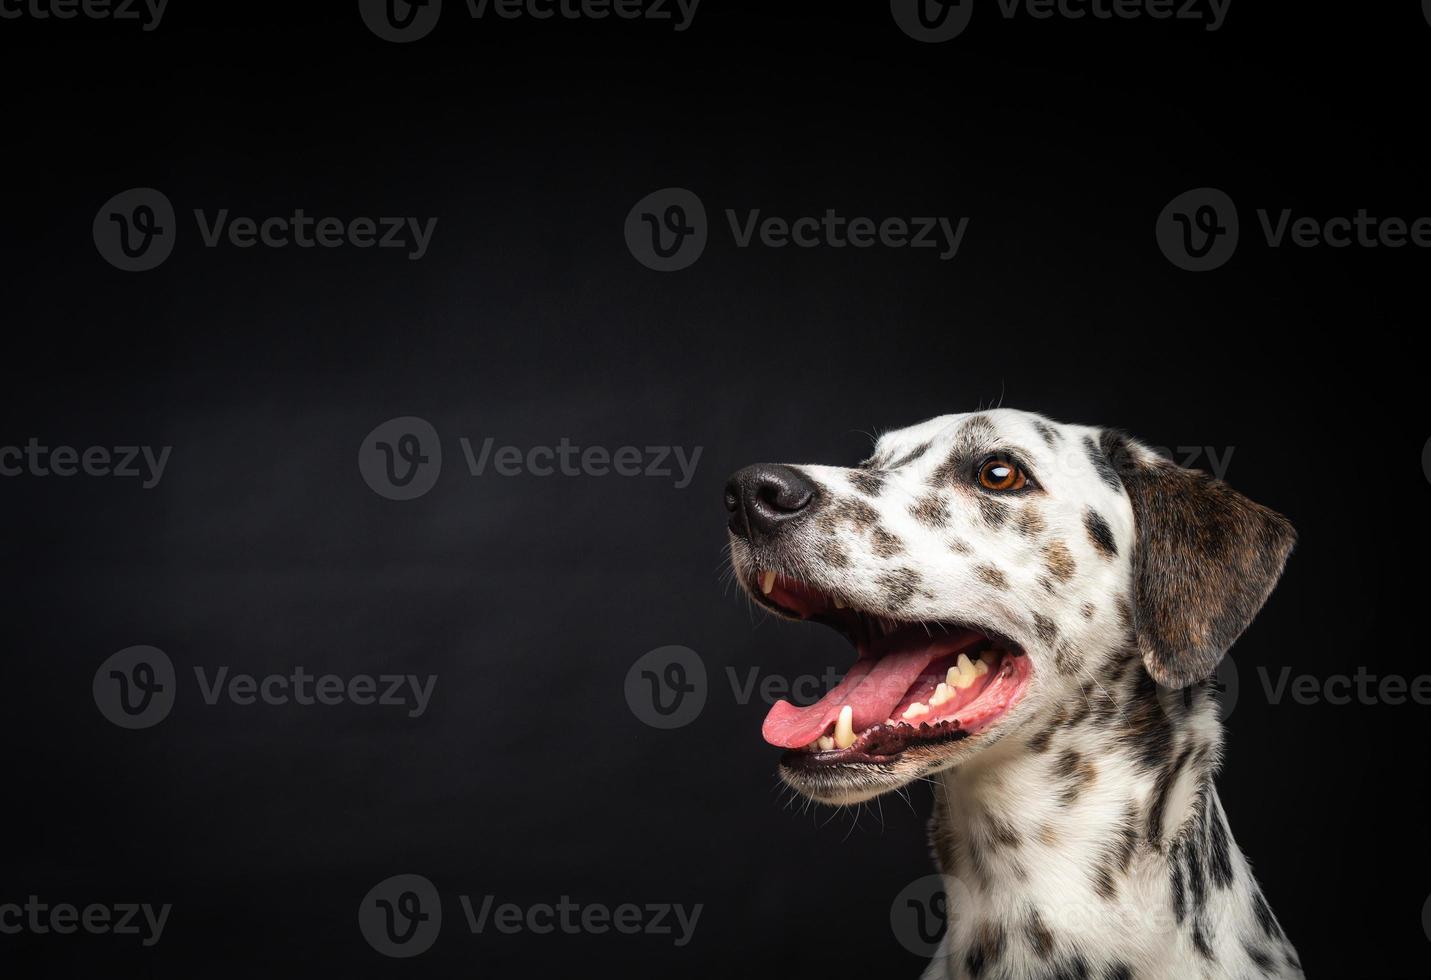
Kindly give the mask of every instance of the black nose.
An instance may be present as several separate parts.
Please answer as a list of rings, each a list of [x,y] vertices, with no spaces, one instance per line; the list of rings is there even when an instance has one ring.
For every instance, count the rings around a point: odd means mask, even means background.
[[[738,536],[754,541],[774,536],[804,513],[816,496],[816,486],[794,468],[780,465],[758,464],[744,468],[732,476],[725,489],[725,506],[731,513],[729,528]]]

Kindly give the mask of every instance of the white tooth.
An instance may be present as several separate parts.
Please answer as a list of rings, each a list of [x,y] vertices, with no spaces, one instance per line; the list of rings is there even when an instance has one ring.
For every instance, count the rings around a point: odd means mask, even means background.
[[[852,725],[852,706],[846,705],[841,708],[834,731],[833,738],[835,745],[842,750],[850,747],[855,741],[855,736]]]
[[[952,682],[953,686],[961,690],[966,689],[973,683],[975,677],[974,668],[966,655],[961,653],[958,658],[955,668],[950,671],[957,670],[957,675]]]
[[[973,662],[972,666],[973,670],[973,676],[977,678],[988,673],[990,669],[990,665],[982,659]]]
[[[772,592],[775,581],[776,573],[772,570],[768,570],[760,574],[760,586],[763,594],[768,595]]]
[[[946,673],[945,683],[952,688],[958,688],[958,680],[961,675],[957,665],[949,667]]]
[[[908,707],[901,717],[905,720],[910,720],[928,714],[930,709],[924,704],[919,702],[915,702]]]
[[[949,700],[954,696],[954,689],[947,683],[942,682],[938,684],[934,693],[930,698],[929,704],[932,708],[943,704]]]
[[[834,749],[836,745],[835,740],[832,736],[822,736],[817,740],[820,751],[830,751]]]

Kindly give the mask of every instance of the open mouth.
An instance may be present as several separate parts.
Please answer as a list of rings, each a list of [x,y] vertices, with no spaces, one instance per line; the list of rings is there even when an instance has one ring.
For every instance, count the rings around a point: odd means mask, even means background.
[[[861,763],[889,764],[908,748],[960,741],[989,729],[1015,705],[1026,689],[1031,672],[1029,659],[1014,643],[968,625],[893,620],[850,607],[845,602],[769,571],[759,574],[753,592],[761,602],[786,616],[830,625],[853,643],[859,656],[840,682],[816,703],[802,708],[781,699],[772,707],[761,729],[767,743],[789,750],[781,761],[787,766],[805,768]]]

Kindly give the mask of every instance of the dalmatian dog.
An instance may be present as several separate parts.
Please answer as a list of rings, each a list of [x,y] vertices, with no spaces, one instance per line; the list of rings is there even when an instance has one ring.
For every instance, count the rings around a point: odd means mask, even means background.
[[[948,930],[925,978],[1088,978],[1092,980],[1303,977],[1299,961],[1233,839],[1213,781],[1223,749],[1213,670],[1268,598],[1296,538],[1288,520],[1202,473],[1183,469],[1118,431],[1067,424],[1003,408],[938,418],[881,436],[870,459],[857,467],[755,465],[737,472],[725,488],[733,569],[753,601],[778,616],[829,625],[849,639],[858,655],[839,683],[814,705],[775,704],[763,722],[763,736],[785,752],[778,767],[783,782],[815,802],[849,806],[922,779],[934,787],[931,847],[945,884]]]

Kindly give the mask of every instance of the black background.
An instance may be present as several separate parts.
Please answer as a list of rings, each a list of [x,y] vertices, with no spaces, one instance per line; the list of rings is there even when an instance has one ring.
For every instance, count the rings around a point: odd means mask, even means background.
[[[1228,482],[1293,519],[1302,540],[1271,603],[1233,652],[1242,680],[1220,790],[1236,836],[1313,976],[1426,974],[1425,706],[1270,704],[1254,671],[1423,673],[1425,495],[1420,354],[1425,250],[1267,248],[1253,209],[1316,215],[1428,215],[1422,142],[1430,29],[1417,5],[1233,4],[1221,32],[1186,23],[1001,19],[981,7],[962,38],[926,46],[899,33],[885,5],[703,3],[690,29],[619,21],[471,21],[456,3],[428,39],[396,46],[369,34],[352,5],[174,3],[156,32],[120,23],[0,21],[6,171],[3,302],[7,326],[1,445],[173,445],[164,481],[14,477],[0,482],[6,579],[5,818],[0,900],[174,902],[158,947],[115,936],[0,936],[0,957],[40,975],[533,975],[612,967],[634,976],[914,976],[922,966],[889,932],[889,902],[928,870],[923,788],[854,815],[787,806],[758,730],[765,705],[735,703],[724,672],[813,673],[849,658],[836,637],[758,618],[722,579],[724,477],[758,459],[853,464],[877,430],[1001,402],[1073,421],[1122,426],[1155,445],[1233,447]],[[286,673],[299,663],[314,672],[438,674],[432,708],[416,721],[391,708],[203,705],[191,667]],[[188,213],[437,216],[431,252],[416,263],[390,251],[201,248]],[[661,937],[466,934],[455,895],[513,901],[704,903],[693,943],[680,950]],[[907,249],[737,249],[723,209],[779,214],[970,216],[958,259]],[[467,476],[457,437],[506,443],[703,446],[696,480]],[[356,906],[372,884],[401,871],[428,875],[444,893],[449,921],[434,949],[409,962],[379,957],[357,931]],[[1227,267],[1200,276],[1174,268],[1153,243],[1153,221],[1171,197],[1197,186],[1219,186],[1241,206],[1243,243]],[[423,416],[441,432],[447,463],[433,492],[405,504],[379,498],[359,478],[356,449],[369,429],[397,415]],[[182,675],[174,713],[148,731],[120,731],[94,709],[90,678],[112,652],[141,642],[165,649]],[[163,189],[186,229],[163,267],[127,275],[100,259],[89,226],[104,200],[134,185]],[[711,213],[711,244],[692,268],[662,275],[637,264],[621,238],[626,212],[647,192],[690,187]],[[695,648],[714,679],[705,712],[687,728],[658,732],[634,718],[621,687],[634,659],[666,643]]]

